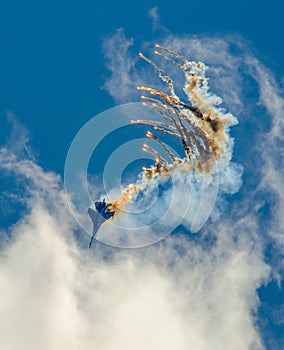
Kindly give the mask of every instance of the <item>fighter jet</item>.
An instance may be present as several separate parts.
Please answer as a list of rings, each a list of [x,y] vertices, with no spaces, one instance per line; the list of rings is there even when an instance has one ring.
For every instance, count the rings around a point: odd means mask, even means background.
[[[87,213],[91,219],[93,224],[93,227],[91,240],[89,244],[89,248],[90,250],[93,241],[96,237],[98,231],[101,225],[106,221],[114,217],[115,212],[110,210],[109,207],[112,206],[112,203],[106,203],[104,198],[103,201],[96,201],[95,204],[95,210],[91,208],[88,208]]]

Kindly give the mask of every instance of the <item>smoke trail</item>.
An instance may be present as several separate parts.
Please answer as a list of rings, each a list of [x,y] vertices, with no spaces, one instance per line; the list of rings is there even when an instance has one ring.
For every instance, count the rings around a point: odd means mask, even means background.
[[[176,157],[165,143],[159,137],[148,131],[146,136],[154,140],[162,146],[170,158],[172,163],[168,163],[158,152],[149,146],[144,146],[143,150],[151,154],[156,161],[155,166],[143,169],[142,180],[135,184],[137,193],[144,190],[150,180],[161,175],[165,178],[171,175],[175,169],[181,168],[191,172],[208,175],[215,171],[218,162],[224,162],[228,164],[231,158],[232,149],[229,144],[229,127],[237,123],[236,118],[232,114],[226,113],[219,107],[221,99],[209,91],[208,80],[205,74],[207,67],[201,62],[189,61],[182,56],[158,44],[155,47],[166,53],[155,50],[155,54],[165,59],[184,72],[186,83],[184,89],[190,102],[186,103],[181,101],[175,92],[172,78],[165,74],[159,66],[140,52],[139,56],[153,67],[158,73],[159,78],[166,84],[169,90],[169,94],[146,86],[140,86],[136,89],[147,92],[155,97],[141,95],[141,98],[149,102],[142,104],[158,113],[169,123],[167,124],[161,121],[145,120],[138,119],[131,121],[134,123],[148,125],[154,129],[166,135],[180,139],[184,154],[184,158]],[[117,200],[113,205],[117,207],[126,201]],[[136,198],[131,195],[131,199]]]

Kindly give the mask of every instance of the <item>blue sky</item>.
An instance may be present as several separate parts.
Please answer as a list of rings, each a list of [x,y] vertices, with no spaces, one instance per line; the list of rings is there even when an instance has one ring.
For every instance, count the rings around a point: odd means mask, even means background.
[[[162,24],[172,32],[180,35],[189,34],[219,34],[236,33],[251,41],[253,47],[266,65],[270,66],[281,80],[284,74],[282,62],[283,52],[283,30],[281,26],[281,3],[273,0],[269,6],[263,3],[239,1],[233,5],[226,2],[205,2],[203,6],[197,2],[178,1],[173,7],[172,2],[164,2],[162,6],[155,2],[149,1],[138,3],[133,6],[132,2],[96,4],[92,1],[44,2],[46,3],[10,1],[1,5],[1,108],[1,115],[10,110],[32,132],[34,148],[40,153],[40,161],[45,166],[62,174],[65,156],[70,143],[78,129],[91,117],[105,109],[113,106],[113,102],[105,91],[101,89],[108,73],[105,69],[102,48],[102,40],[115,32],[117,28],[123,27],[127,36],[136,38],[137,51],[142,40],[155,40],[157,36],[153,29],[148,13],[152,7],[158,5]],[[64,122],[68,118],[68,129]],[[6,126],[2,124],[1,130]]]
[[[66,296],[66,301],[61,304],[49,299],[49,310],[63,306],[63,316],[76,318],[72,324],[56,323],[56,317],[47,320],[47,324],[56,325],[67,335],[81,328],[74,345],[54,335],[54,342],[63,349],[72,349],[84,345],[87,350],[95,339],[87,337],[86,343],[81,343],[81,334],[89,334],[89,329],[78,327],[79,320],[97,322],[81,305],[83,299],[91,310],[116,321],[111,334],[117,341],[117,324],[127,324],[127,318],[122,309],[120,319],[119,308],[125,286],[115,277],[119,272],[127,275],[126,285],[132,291],[141,288],[140,279],[134,278],[138,272],[147,279],[144,295],[129,294],[122,304],[129,305],[129,312],[143,312],[138,305],[149,302],[166,321],[173,306],[165,296],[167,289],[164,285],[178,284],[177,293],[187,311],[193,313],[197,323],[206,319],[207,325],[214,324],[214,318],[235,312],[234,301],[238,302],[243,313],[252,323],[236,323],[236,333],[232,335],[225,327],[226,319],[215,333],[234,343],[242,326],[248,328],[247,337],[242,338],[244,349],[262,348],[259,339],[265,349],[281,349],[283,345],[284,322],[283,317],[283,220],[281,221],[283,205],[283,128],[280,118],[283,105],[284,53],[283,4],[275,0],[268,4],[254,1],[220,2],[157,1],[98,3],[92,1],[28,2],[10,1],[0,5],[0,77],[0,141],[12,153],[17,153],[17,159],[10,170],[9,165],[2,166],[1,185],[2,220],[1,225],[3,263],[1,267],[7,285],[20,287],[29,279],[39,278],[39,290]],[[178,231],[171,240],[182,239],[178,250],[173,253],[172,248],[161,246],[157,254],[154,249],[128,256],[103,248],[95,248],[96,258],[84,249],[85,239],[74,223],[60,206],[66,207],[62,192],[62,181],[66,156],[71,143],[80,128],[96,115],[124,102],[137,101],[137,95],[131,90],[144,79],[153,79],[142,63],[136,62],[138,52],[149,47],[157,41],[192,55],[213,67],[209,74],[213,90],[224,99],[225,107],[237,116],[239,124],[230,131],[235,140],[233,161],[243,167],[243,185],[235,195],[225,194],[217,203],[213,218],[200,235],[199,243],[183,241],[184,232]],[[202,239],[227,242],[226,229],[233,241],[228,244],[228,257],[224,258],[242,289],[235,285],[219,263],[219,245],[209,253],[203,246]],[[182,286],[190,287],[190,281],[183,282],[182,275],[186,273],[201,289],[200,295],[208,298],[208,304],[199,308],[186,299]],[[78,286],[73,280],[74,275],[98,296],[104,295],[106,286],[118,285],[122,294],[105,295],[111,310],[91,299],[84,285]],[[35,256],[39,263],[38,270],[27,267],[20,278],[13,262],[16,253],[29,266]],[[183,336],[178,332],[190,318],[184,318],[177,312],[178,323],[174,324],[173,338],[167,340],[169,345],[177,339],[183,344]],[[204,263],[190,266],[194,272],[190,274],[181,254],[182,246],[187,247],[186,257],[193,256]],[[87,282],[79,274],[93,275],[105,260],[107,266],[102,268],[105,277]],[[41,248],[47,258],[44,263],[31,249],[25,255],[24,248],[30,247],[30,242],[40,248],[43,244],[50,248]],[[216,307],[216,301],[228,287],[228,313]],[[169,257],[169,264],[175,265],[175,254],[180,254],[177,266],[170,270],[156,260],[164,254]],[[59,277],[71,272],[72,276],[61,284],[56,273],[47,269],[53,264],[58,265]],[[190,338],[196,349],[209,349],[201,336]],[[8,325],[3,344],[14,350],[18,347],[10,338]],[[41,277],[44,270],[58,289],[49,289]],[[27,173],[24,160],[27,156],[32,161],[31,166],[38,179]],[[36,317],[19,332],[29,345],[27,334]],[[26,312],[24,300],[17,296],[16,304]],[[143,269],[141,262],[148,260],[156,267]],[[38,241],[27,238],[30,233],[40,232]],[[212,300],[204,291],[209,286],[214,289]],[[207,59],[205,50],[197,46],[191,39],[196,39],[210,54]],[[24,295],[36,294],[32,285],[25,290]],[[222,273],[228,277],[228,286],[222,284]],[[22,152],[26,137],[30,139],[28,148]],[[115,344],[97,343],[109,350]],[[12,195],[24,198],[16,205]],[[159,268],[170,276],[168,281],[159,272]],[[66,218],[66,223],[60,228],[60,216]],[[7,289],[7,311],[10,306],[9,289]],[[12,124],[14,128],[14,138],[9,142]],[[43,227],[36,219],[37,215],[42,215]],[[209,256],[198,259],[203,249]],[[124,77],[132,79],[132,83],[122,83]],[[120,345],[130,338],[124,333]],[[8,155],[0,153],[4,165]],[[223,69],[220,81],[217,68]],[[39,327],[39,333],[44,334],[45,327]],[[25,154],[30,148],[35,156]],[[154,298],[160,294],[161,305]],[[44,310],[45,306],[38,304],[38,310]],[[148,330],[140,336],[147,339]],[[45,231],[50,232],[50,238],[46,239]],[[216,280],[211,277],[212,270],[216,275]],[[163,326],[156,334],[163,334]],[[117,77],[114,73],[117,68],[120,72]],[[244,270],[243,279],[238,274]],[[130,42],[129,49],[123,50]],[[213,310],[211,315],[206,308]],[[212,262],[213,270],[208,267]]]

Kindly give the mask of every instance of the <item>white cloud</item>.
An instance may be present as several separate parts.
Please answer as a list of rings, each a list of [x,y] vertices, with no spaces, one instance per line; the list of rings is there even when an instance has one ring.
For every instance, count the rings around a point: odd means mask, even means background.
[[[12,240],[1,250],[0,263],[0,288],[1,292],[0,307],[0,348],[12,350],[21,349],[60,349],[64,350],[91,349],[111,350],[116,348],[133,349],[179,349],[192,348],[197,350],[218,349],[242,350],[247,349],[263,349],[255,323],[255,314],[258,304],[257,289],[267,277],[269,269],[262,260],[260,247],[251,245],[250,230],[254,228],[251,220],[250,226],[237,222],[225,221],[209,228],[218,239],[211,249],[203,247],[202,239],[197,243],[188,241],[184,235],[172,237],[158,246],[136,251],[112,251],[98,245],[93,252],[80,248],[73,238],[74,231],[72,219],[65,210],[63,192],[57,175],[45,172],[31,160],[23,159],[12,153],[12,149],[1,150],[1,169],[6,173],[25,180],[29,212],[11,230]],[[235,229],[242,227],[241,236],[236,241]]]
[[[283,218],[284,204],[284,183],[283,179],[284,163],[284,135],[283,137],[284,125],[283,117],[284,109],[284,95],[271,71],[265,67],[255,58],[249,57],[247,59],[253,78],[257,81],[259,89],[259,103],[263,105],[266,109],[271,122],[270,130],[259,137],[260,151],[262,160],[262,164],[260,168],[262,173],[262,177],[259,189],[263,191],[269,191],[270,195],[274,194],[277,196],[271,204],[272,208],[272,214],[273,220],[268,233],[275,239],[283,255],[284,241],[284,222]]]
[[[130,101],[129,94],[129,90],[133,90],[136,89],[135,82],[133,81],[135,73],[134,68],[135,63],[136,59],[129,55],[129,49],[133,44],[133,38],[127,39],[123,29],[119,29],[114,36],[110,37],[103,42],[103,48],[106,59],[106,66],[111,73],[111,77],[105,83],[104,87],[109,94],[116,99],[126,102]]]
[[[8,246],[2,253],[0,271],[1,298],[0,302],[1,318],[1,331],[0,344],[3,349],[73,349],[86,348],[113,349],[117,347],[143,349],[183,349],[188,346],[198,349],[250,349],[254,348],[261,349],[260,340],[255,328],[253,314],[257,306],[256,289],[267,274],[267,267],[256,255],[244,250],[239,251],[224,242],[213,252],[203,251],[201,247],[192,247],[181,239],[176,242],[169,240],[164,248],[154,248],[137,258],[123,251],[109,263],[90,255],[84,250],[79,250],[61,224],[48,214],[45,208],[37,204],[29,216],[14,229],[16,241]],[[182,244],[187,253],[183,257],[171,247],[173,243]],[[167,263],[172,263],[172,267],[167,267]],[[61,221],[68,219],[62,216]]]
[[[152,21],[152,27],[154,32],[160,30],[166,33],[167,32],[169,32],[167,28],[163,26],[161,22],[159,13],[158,8],[158,6],[155,6],[149,10],[148,14]]]
[[[159,27],[161,23],[160,22],[160,18],[158,10],[158,8],[159,7],[155,6],[149,10],[148,14],[150,18],[151,18],[153,23],[152,24],[152,25],[154,29],[155,30],[156,30],[158,26]]]

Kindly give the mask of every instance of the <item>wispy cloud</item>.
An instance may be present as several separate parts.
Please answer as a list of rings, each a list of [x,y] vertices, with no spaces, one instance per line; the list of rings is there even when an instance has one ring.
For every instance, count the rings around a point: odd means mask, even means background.
[[[284,161],[284,139],[283,135],[284,127],[283,117],[284,109],[284,97],[283,92],[279,87],[271,71],[265,67],[256,59],[249,57],[248,59],[251,69],[251,74],[258,83],[259,91],[259,103],[264,106],[271,122],[270,128],[267,133],[261,134],[259,140],[262,163],[260,169],[262,174],[262,178],[258,189],[264,192],[270,191],[270,197],[268,202],[271,206],[271,214],[272,218],[271,225],[268,232],[276,241],[280,253],[283,257],[284,241],[284,222],[283,218],[284,204],[284,183],[283,179]]]
[[[148,14],[150,18],[152,21],[152,27],[154,32],[161,31],[165,33],[169,33],[169,30],[164,26],[163,25],[160,19],[160,16],[158,6],[155,6],[149,10]]]
[[[133,44],[133,38],[127,39],[122,28],[117,30],[116,34],[104,40],[103,44],[103,48],[106,59],[106,66],[111,73],[110,77],[105,83],[104,87],[109,94],[117,100],[121,100],[127,102],[131,100],[128,92],[135,89],[135,71],[134,66],[137,59],[130,55],[130,49]]]

